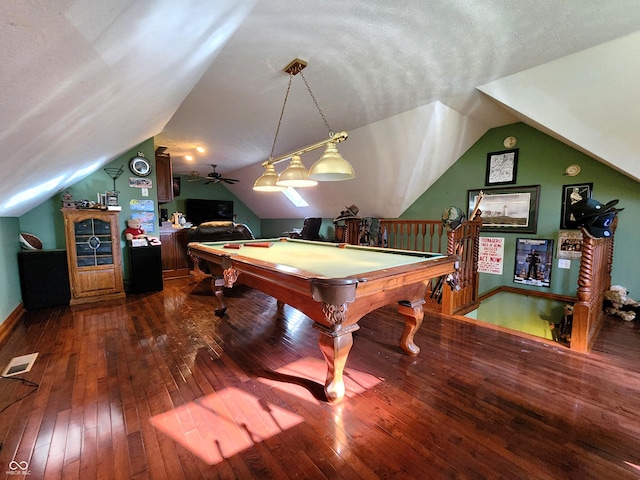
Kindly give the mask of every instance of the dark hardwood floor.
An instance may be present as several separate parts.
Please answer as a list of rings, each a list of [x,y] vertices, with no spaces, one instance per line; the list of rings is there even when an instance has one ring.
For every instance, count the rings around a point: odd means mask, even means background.
[[[403,327],[393,306],[376,311],[362,319],[346,368],[347,397],[335,406],[322,401],[325,366],[310,319],[286,305],[279,315],[274,298],[240,286],[228,293],[228,312],[221,320],[214,315],[215,299],[204,276],[166,281],[163,292],[127,296],[126,301],[75,308],[50,308],[29,312],[0,349],[0,369],[16,356],[39,352],[34,368],[22,377],[40,384],[36,391],[10,406],[33,388],[15,380],[0,378],[0,478],[61,479],[197,479],[201,478],[418,479],[640,479],[640,323],[608,319],[590,355],[577,354],[559,346],[452,319],[426,316],[415,342],[423,348],[419,357],[405,357],[397,346]]]

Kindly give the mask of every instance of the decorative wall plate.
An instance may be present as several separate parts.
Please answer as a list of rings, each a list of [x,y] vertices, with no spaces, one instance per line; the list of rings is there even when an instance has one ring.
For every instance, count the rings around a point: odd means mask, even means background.
[[[565,171],[565,175],[570,176],[575,176],[579,174],[581,170],[580,166],[576,164],[573,164],[566,167]]]
[[[505,148],[509,148],[510,149],[514,147],[517,143],[517,138],[514,136],[508,136],[503,140],[503,144]]]
[[[136,175],[141,177],[148,176],[151,172],[151,165],[149,161],[144,157],[139,155],[134,157],[130,160],[129,166],[131,171]]]

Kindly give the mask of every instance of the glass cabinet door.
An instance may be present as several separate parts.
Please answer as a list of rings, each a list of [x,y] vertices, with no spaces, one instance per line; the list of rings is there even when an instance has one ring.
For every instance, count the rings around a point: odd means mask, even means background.
[[[111,234],[111,225],[109,221],[105,221],[95,218],[90,218],[83,220],[74,222],[74,230],[77,264],[78,267],[87,267],[101,265],[110,265],[114,264],[112,239]]]

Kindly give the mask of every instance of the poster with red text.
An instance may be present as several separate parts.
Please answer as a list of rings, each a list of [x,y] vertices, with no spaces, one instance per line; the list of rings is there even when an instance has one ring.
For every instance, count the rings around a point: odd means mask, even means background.
[[[498,237],[479,237],[478,272],[498,275],[502,275],[503,271],[504,245],[504,238]]]

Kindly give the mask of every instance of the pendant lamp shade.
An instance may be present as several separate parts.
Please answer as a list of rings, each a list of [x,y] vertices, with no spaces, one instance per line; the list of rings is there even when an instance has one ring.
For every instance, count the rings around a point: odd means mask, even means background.
[[[338,181],[347,180],[355,178],[355,172],[351,164],[342,157],[337,148],[335,142],[329,142],[326,147],[325,151],[318,161],[314,163],[309,171],[309,178],[319,181]]]
[[[275,185],[287,187],[308,187],[317,185],[317,181],[310,179],[308,175],[308,171],[302,163],[300,155],[293,155],[289,165],[280,175]]]
[[[282,186],[275,185],[278,180],[278,175],[275,169],[274,165],[270,164],[265,167],[265,172],[254,182],[253,190],[258,191],[269,192],[282,191],[288,187]]]
[[[307,187],[317,185],[318,181],[339,181],[355,178],[355,172],[351,164],[344,159],[337,150],[336,144],[347,139],[347,132],[343,131],[334,134],[327,121],[311,89],[302,72],[307,65],[305,61],[296,58],[283,70],[289,74],[289,80],[269,157],[262,165],[266,169],[262,176],[255,181],[253,189],[257,191],[281,191],[290,187]],[[292,83],[293,77],[299,74],[303,80],[308,92],[324,122],[330,135],[328,139],[281,156],[274,159],[273,155]],[[302,164],[301,155],[326,145],[325,153],[315,162],[310,171]],[[291,158],[288,167],[278,176],[273,165]]]

